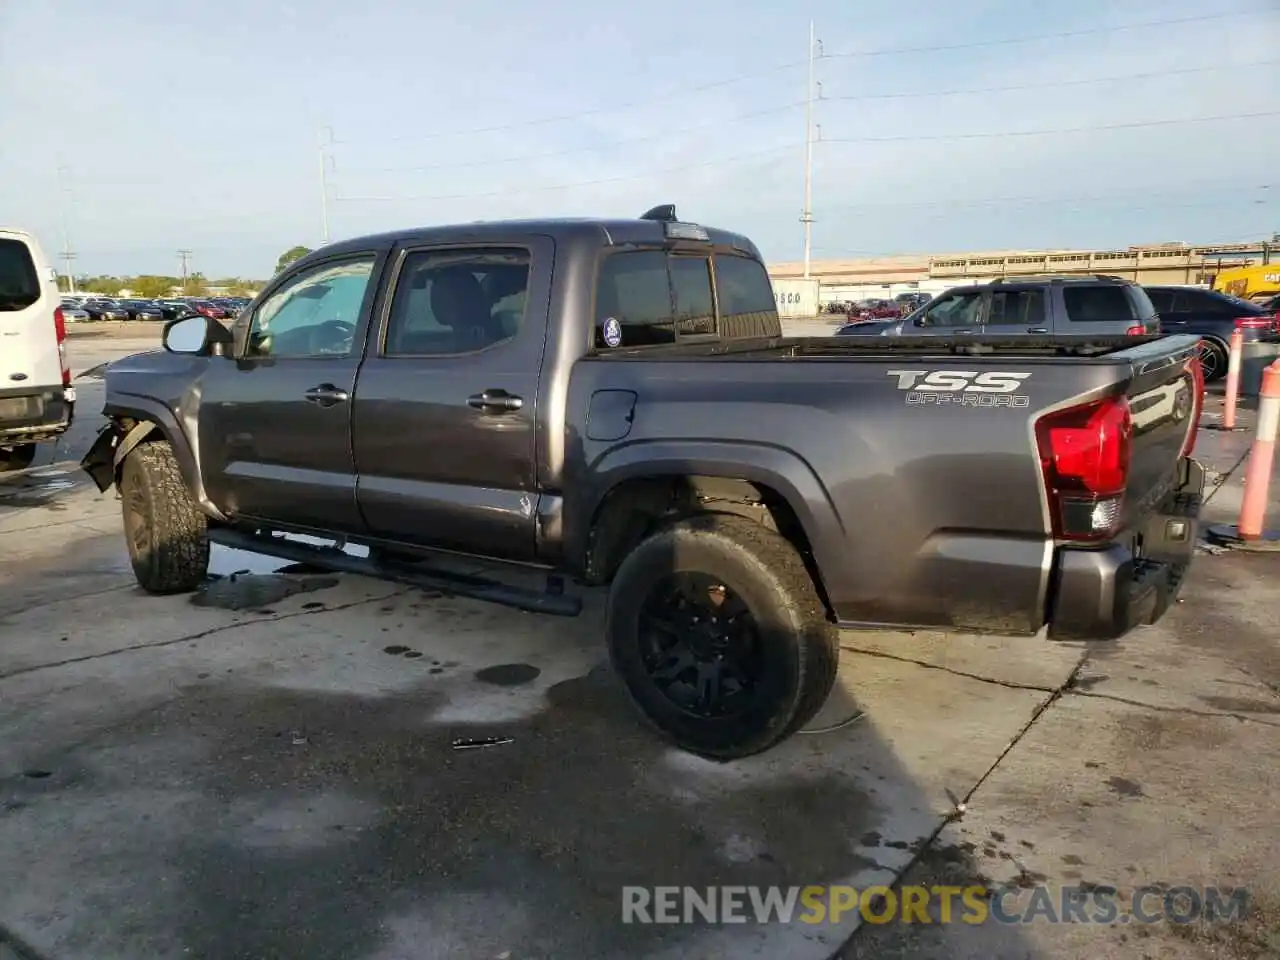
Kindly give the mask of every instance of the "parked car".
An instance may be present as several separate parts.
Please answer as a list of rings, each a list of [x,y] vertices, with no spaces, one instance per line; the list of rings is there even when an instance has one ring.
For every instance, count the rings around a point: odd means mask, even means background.
[[[54,440],[63,435],[72,423],[76,396],[65,347],[65,319],[54,271],[33,234],[15,229],[0,229],[0,474],[30,467],[40,442]]]
[[[195,313],[208,319],[218,320],[233,319],[228,310],[209,300],[197,299],[187,301],[188,307]]]
[[[965,337],[983,334],[1006,336],[1152,336],[1161,333],[1161,321],[1142,287],[1133,281],[1108,276],[1020,277],[1020,278],[952,288],[908,316],[875,330],[845,326],[836,331],[837,335],[893,335]]]
[[[177,319],[195,313],[185,301],[173,299],[161,299],[155,301],[155,305],[161,312],[163,320],[167,321]]]
[[[163,312],[154,302],[140,299],[127,299],[118,302],[128,311],[129,319],[133,321],[144,321],[157,322],[163,319]]]
[[[63,298],[61,301],[61,308],[64,322],[86,322],[92,319],[90,314],[79,305],[79,301]]]
[[[896,318],[901,316],[900,308],[896,302],[882,299],[863,300],[856,304],[848,311],[847,318],[851,321]]]
[[[1204,338],[1202,358],[1207,382],[1216,380],[1226,375],[1230,337],[1235,330],[1240,330],[1246,341],[1271,339],[1280,334],[1280,309],[1257,304],[1222,292],[1187,286],[1146,286],[1146,293],[1159,312],[1163,329],[1169,332],[1195,334]]]
[[[606,641],[615,669],[642,715],[669,739],[693,752],[726,760],[762,751],[803,727],[832,691],[839,651],[837,624],[892,624],[1010,633],[1108,639],[1162,615],[1192,558],[1203,470],[1191,457],[1202,395],[1196,337],[1001,340],[979,345],[904,340],[892,350],[854,338],[783,338],[771,285],[756,245],[738,234],[678,221],[671,206],[636,219],[490,222],[387,233],[329,244],[282,270],[235,329],[195,316],[168,325],[162,352],[128,356],[106,368],[105,427],[82,463],[101,491],[120,486],[127,548],[138,584],[153,594],[192,590],[205,582],[211,542],[567,616],[582,608],[565,581],[608,586]],[[369,546],[367,558],[275,535],[300,532]],[[435,561],[443,551],[487,559],[463,577]],[[546,570],[547,589],[520,586],[512,571]]]
[[[81,306],[90,316],[94,321],[125,321],[129,319],[129,311],[122,305],[113,300],[104,298],[86,299]]]

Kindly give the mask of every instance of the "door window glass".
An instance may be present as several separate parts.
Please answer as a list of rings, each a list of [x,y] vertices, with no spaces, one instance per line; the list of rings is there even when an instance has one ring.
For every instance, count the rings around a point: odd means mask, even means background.
[[[1146,293],[1154,308],[1158,312],[1162,314],[1172,313],[1174,309],[1174,292],[1166,289],[1155,289],[1147,288]]]
[[[1017,290],[997,291],[992,294],[991,303],[986,325],[991,326],[1005,325],[1010,326],[1045,326],[1045,316],[1043,292],[1037,289]]]
[[[971,327],[979,325],[982,293],[977,291],[965,293],[946,295],[933,302],[917,321],[918,326],[930,328],[943,327]]]
[[[462,250],[427,250],[408,253],[401,269],[392,304],[385,348],[385,356],[457,355],[487,349],[515,338],[523,324],[532,258],[526,249],[475,249]]]
[[[292,279],[266,299],[253,315],[245,354],[250,357],[313,357],[350,355],[354,344],[354,336],[376,258],[370,256],[317,266]]]

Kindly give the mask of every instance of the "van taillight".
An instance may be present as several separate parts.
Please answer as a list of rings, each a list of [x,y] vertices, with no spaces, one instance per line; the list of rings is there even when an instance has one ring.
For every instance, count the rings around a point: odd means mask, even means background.
[[[55,332],[62,376],[62,383],[64,387],[69,386],[71,381],[70,370],[67,359],[65,342],[66,338],[66,329],[64,313],[61,307],[56,307],[54,311],[54,318]]]
[[[1044,415],[1036,422],[1036,438],[1055,538],[1077,541],[1099,541],[1112,535],[1120,524],[1124,492],[1127,485],[1131,451],[1132,423],[1128,400],[1124,397],[1111,397]]]
[[[1181,451],[1180,457],[1188,457],[1193,453],[1198,436],[1199,424],[1203,409],[1205,390],[1205,380],[1201,356],[1198,353],[1187,361],[1186,370],[1191,380],[1191,387],[1193,392],[1192,407],[1189,430]]]

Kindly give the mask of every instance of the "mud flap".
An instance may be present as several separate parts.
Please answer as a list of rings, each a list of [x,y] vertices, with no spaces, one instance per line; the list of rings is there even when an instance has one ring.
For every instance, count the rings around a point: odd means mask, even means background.
[[[120,438],[120,433],[114,424],[108,424],[100,430],[97,438],[81,461],[81,467],[92,479],[100,492],[104,493],[115,483],[115,450]]]

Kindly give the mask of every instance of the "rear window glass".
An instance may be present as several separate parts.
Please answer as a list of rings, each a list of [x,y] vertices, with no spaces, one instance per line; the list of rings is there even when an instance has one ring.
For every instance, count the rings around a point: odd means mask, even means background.
[[[595,312],[595,344],[596,348],[631,347],[674,343],[676,338],[671,289],[667,268],[667,254],[662,251],[636,251],[609,255],[601,263],[598,279]],[[614,330],[620,331],[620,342],[609,343],[607,337]]]
[[[672,257],[669,261],[671,283],[675,301],[677,333],[681,336],[715,335],[716,330],[709,261],[704,258]]]
[[[1156,319],[1158,312],[1156,306],[1143,288],[1136,286],[1126,288],[1137,319],[1145,322]]]
[[[1101,286],[1066,286],[1063,293],[1068,319],[1074,322],[1126,322],[1135,319],[1134,309],[1126,293],[1126,287],[1119,285]]]
[[[755,259],[739,256],[716,256],[714,266],[722,337],[780,336],[781,328],[771,283],[764,265]]]
[[[35,266],[27,245],[18,239],[0,239],[0,312],[11,312],[29,308],[40,299],[40,283]]]

